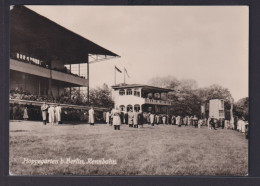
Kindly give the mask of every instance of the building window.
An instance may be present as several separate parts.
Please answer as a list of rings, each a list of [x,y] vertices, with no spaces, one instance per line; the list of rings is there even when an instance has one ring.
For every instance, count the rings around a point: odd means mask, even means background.
[[[155,99],[160,99],[161,95],[160,97],[160,93],[155,93],[154,96]]]
[[[153,94],[152,93],[148,93],[147,96],[147,98],[152,99],[153,98]]]
[[[141,105],[138,104],[134,105],[134,110],[137,112],[141,111],[140,110],[140,106]]]
[[[127,112],[128,112],[133,109],[132,105],[127,105]]]
[[[126,90],[122,89],[119,91],[119,95],[125,95],[125,91]]]
[[[140,97],[140,92],[135,90],[134,92],[134,96]]]
[[[124,111],[125,110],[125,106],[124,105],[120,105],[120,107],[119,105],[120,111]]]
[[[132,95],[132,89],[127,89],[127,93],[125,94],[129,95]]]

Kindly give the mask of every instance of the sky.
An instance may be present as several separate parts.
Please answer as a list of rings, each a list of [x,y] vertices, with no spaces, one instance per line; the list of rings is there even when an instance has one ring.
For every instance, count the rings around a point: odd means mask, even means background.
[[[117,58],[97,63],[90,64],[90,87],[101,86],[104,82],[110,86],[114,84],[115,65],[122,70],[126,68],[130,77],[126,79],[126,83],[130,83],[147,84],[150,79],[156,77],[173,76],[180,80],[183,79],[193,79],[197,81],[199,87],[205,87],[214,84],[218,84],[229,89],[235,100],[248,96],[248,67],[249,11],[248,6],[41,6],[28,6],[27,7],[66,28],[121,56],[121,58]],[[116,83],[123,83],[123,74],[117,73]]]

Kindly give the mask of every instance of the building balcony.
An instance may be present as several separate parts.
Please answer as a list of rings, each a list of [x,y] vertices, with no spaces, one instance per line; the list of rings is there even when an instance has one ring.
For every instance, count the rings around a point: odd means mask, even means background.
[[[153,99],[145,98],[145,104],[149,104],[160,105],[169,105],[170,107],[171,103],[170,101],[162,100],[157,100]]]
[[[14,59],[10,59],[10,70],[18,71],[21,72],[37,76],[41,77],[48,78],[52,77],[52,79],[68,83],[74,84],[77,86],[82,86],[87,87],[88,85],[88,83],[87,79],[86,79],[69,74],[53,70],[48,69],[37,65],[32,64],[19,61]]]

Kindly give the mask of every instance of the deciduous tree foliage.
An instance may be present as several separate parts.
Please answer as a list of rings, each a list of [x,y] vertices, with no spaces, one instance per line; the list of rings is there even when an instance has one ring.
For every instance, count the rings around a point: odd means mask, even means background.
[[[107,84],[103,84],[103,86],[91,89],[90,90],[90,95],[89,93],[90,98],[90,102],[88,104],[87,95],[88,97],[87,93],[80,92],[78,88],[72,88],[71,91],[71,98],[72,104],[85,105],[91,105],[97,107],[102,107],[109,108],[113,107],[114,101],[113,103],[112,96],[112,91],[108,86]],[[65,91],[65,95],[69,96],[69,89],[66,89]]]
[[[248,121],[249,113],[248,115],[249,105],[249,99],[250,98],[246,97],[244,98],[243,98],[237,101],[234,105],[234,114],[240,118],[244,117],[246,121],[247,119]]]
[[[229,113],[231,100],[233,99],[228,89],[216,84],[206,87],[202,88],[198,88],[198,85],[196,81],[192,79],[185,79],[179,80],[171,75],[166,77],[157,77],[150,80],[149,84],[160,87],[173,89],[173,91],[169,93],[169,99],[171,99],[173,103],[173,107],[172,109],[175,114],[184,116],[187,115],[195,115],[200,116],[201,112],[201,105],[204,104],[206,105],[206,116],[208,116],[209,108],[209,103],[208,105],[210,99],[224,99],[225,103],[226,117],[228,118],[230,114]]]
[[[94,106],[96,106],[108,108],[113,107],[114,103],[112,99],[112,91],[108,86],[107,84],[103,84],[103,86],[102,87],[98,87],[90,90],[90,104]]]

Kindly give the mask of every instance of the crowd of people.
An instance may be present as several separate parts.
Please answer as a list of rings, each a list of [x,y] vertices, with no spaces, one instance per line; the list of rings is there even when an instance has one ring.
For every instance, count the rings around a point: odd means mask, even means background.
[[[102,123],[106,122],[107,126],[114,126],[114,130],[120,130],[120,126],[123,124],[127,125],[131,128],[143,128],[143,124],[147,124],[151,126],[160,125],[175,125],[179,127],[185,126],[189,127],[200,128],[205,125],[209,130],[223,129],[229,129],[236,130],[247,135],[248,129],[248,122],[243,118],[234,117],[233,121],[226,120],[223,118],[218,119],[213,117],[205,118],[200,118],[195,115],[191,116],[172,115],[149,112],[136,111],[131,109],[127,112],[120,111],[118,108],[111,109],[102,113],[99,111],[95,112],[93,107],[90,107],[90,109],[81,111],[79,110],[63,108],[58,104],[48,104],[44,102],[40,109],[42,122],[45,126],[48,122],[51,125],[57,125],[62,123],[62,121],[75,121],[76,115],[78,121],[85,121],[94,127],[95,122]],[[31,106],[25,105],[22,109],[22,116],[24,120],[30,120],[33,115],[32,111]]]
[[[62,122],[62,109],[60,105],[61,104],[54,104],[48,105],[45,101],[41,107],[42,117],[43,124],[46,125],[48,121],[51,125],[55,125],[63,123]],[[83,112],[84,117],[85,116],[88,116],[88,118],[87,120],[90,125],[94,126],[95,120],[95,113],[93,107],[91,107],[88,112],[88,115],[86,115],[86,112]],[[100,120],[98,119],[100,118],[96,117],[97,120]],[[65,112],[64,112],[65,114],[67,113]]]
[[[47,121],[46,122],[47,118],[47,112],[48,114],[48,119],[50,124],[53,125],[57,124],[61,124],[61,108],[59,104],[55,105],[47,105],[45,101],[44,103],[41,107],[42,115],[43,124],[46,125]]]
[[[203,123],[203,121],[198,119],[196,115],[192,116],[188,116],[184,117],[165,114],[155,114],[152,112],[133,111],[131,108],[128,112],[122,112],[117,109],[112,109],[112,110],[105,113],[105,118],[107,125],[119,125],[124,124],[129,125],[129,127],[137,128],[142,127],[143,127],[143,124],[148,124],[152,126],[161,124],[166,125],[178,125],[179,128],[183,125],[188,126],[193,126],[196,128],[200,127]]]
[[[37,121],[41,121],[42,119],[42,115],[41,106],[29,104],[25,104],[11,103],[9,107],[10,120],[20,120],[25,119],[23,120]],[[71,122],[88,122],[88,110],[86,109],[80,109],[68,107],[62,107],[61,111],[61,115],[62,121]],[[102,117],[103,111],[99,110],[95,112],[95,120],[99,122],[99,123],[104,122]],[[48,117],[49,113],[47,111],[47,119]],[[48,106],[55,103],[53,103],[49,104],[48,102]],[[49,122],[48,118],[46,121]]]
[[[216,128],[225,129],[229,129],[236,130],[243,133],[247,133],[247,128],[248,124],[244,118],[239,118],[235,117],[234,121],[232,122],[223,118],[218,119],[213,117],[205,118],[200,118],[195,115],[191,116],[186,116],[162,114],[158,114],[151,112],[134,111],[130,109],[128,112],[122,112],[116,108],[103,113],[104,119],[109,127],[113,125],[115,130],[120,130],[120,125],[125,124],[130,127],[137,128],[141,127],[142,128],[145,123],[152,126],[157,125],[177,125],[178,127],[185,126],[197,128],[201,128],[203,126],[207,126],[211,130],[216,130]]]
[[[64,94],[59,95],[61,96],[56,96],[55,98],[51,96],[47,96],[43,95],[39,96],[39,95],[32,94],[28,91],[24,91],[21,89],[17,88],[15,89],[11,89],[10,92],[10,99],[14,99],[23,100],[33,101],[44,102],[44,101],[49,102],[65,104],[86,105],[84,104],[87,104],[76,97],[74,96],[69,97],[71,96]]]

